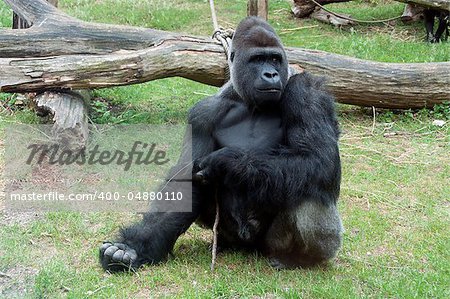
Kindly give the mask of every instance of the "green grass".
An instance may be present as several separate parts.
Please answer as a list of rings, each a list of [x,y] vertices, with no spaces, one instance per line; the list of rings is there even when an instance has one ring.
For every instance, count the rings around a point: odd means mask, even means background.
[[[120,213],[31,213],[21,214],[6,212],[0,213],[0,270],[6,277],[0,276],[0,297],[55,298],[130,298],[166,297],[193,298],[232,297],[255,298],[449,298],[450,264],[450,184],[449,130],[450,105],[441,105],[432,110],[406,111],[376,110],[375,119],[371,109],[339,105],[338,112],[342,133],[340,145],[343,169],[342,191],[339,206],[345,228],[343,247],[336,260],[327,267],[306,270],[276,271],[270,268],[264,258],[253,254],[226,252],[219,255],[215,273],[208,272],[211,258],[208,246],[212,236],[210,232],[194,226],[176,243],[175,257],[161,265],[146,267],[136,274],[111,275],[103,272],[97,262],[97,249],[101,242],[112,238],[120,227],[138,219],[139,215]],[[289,15],[289,2],[270,0],[270,21],[280,34],[285,45],[316,49],[378,61],[403,62],[450,61],[450,43],[431,45],[422,42],[424,31],[422,24],[385,26],[356,26],[352,29],[339,29],[311,20],[296,20]],[[177,78],[172,78],[126,87],[97,90],[91,103],[91,119],[97,123],[140,123],[161,124],[184,123],[188,108],[207,95],[215,93],[217,88]],[[135,25],[202,35],[211,35],[208,1],[200,0],[98,1],[76,0],[60,0],[60,7],[71,15],[89,21]],[[354,17],[367,20],[391,17],[402,14],[403,4],[381,0],[378,5],[359,1],[328,6],[337,12],[350,13]],[[15,95],[0,94],[0,155],[4,153],[4,128],[9,123],[41,123],[40,119],[24,106],[17,103]],[[246,13],[245,1],[231,0],[215,0],[220,25],[232,28]],[[11,13],[4,3],[0,3],[0,26],[11,26]],[[312,26],[318,27],[283,33],[282,29]],[[439,128],[431,123],[436,119],[446,120],[447,124]]]

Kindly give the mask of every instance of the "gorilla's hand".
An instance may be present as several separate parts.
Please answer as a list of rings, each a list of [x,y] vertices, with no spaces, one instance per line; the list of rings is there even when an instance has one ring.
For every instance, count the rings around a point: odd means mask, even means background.
[[[127,245],[122,243],[117,243],[106,242],[100,247],[99,254],[100,262],[105,270],[119,271],[123,271],[133,269],[134,264],[137,259],[137,254],[135,250],[131,248]]]
[[[194,162],[193,171],[193,180],[200,183],[204,184],[208,184],[212,181],[221,176],[226,175],[227,171],[231,168],[242,158],[244,154],[242,151],[232,148],[228,147],[224,147],[211,153],[207,156],[203,158],[199,159]]]

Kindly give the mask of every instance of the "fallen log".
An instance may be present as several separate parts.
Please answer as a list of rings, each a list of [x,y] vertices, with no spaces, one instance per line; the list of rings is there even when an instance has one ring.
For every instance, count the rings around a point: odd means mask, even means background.
[[[425,7],[439,9],[450,11],[450,0],[394,0],[396,1],[406,3],[414,3]]]
[[[409,23],[415,22],[423,19],[423,12],[425,9],[424,7],[413,3],[409,3],[405,5],[405,7],[403,13],[401,17],[402,22],[406,24]]]
[[[52,7],[42,0],[21,1],[17,0],[4,0],[23,18],[32,25],[28,30],[0,30],[0,92],[22,92],[39,91],[57,88],[86,89],[99,88],[140,83],[162,78],[178,76],[215,86],[221,86],[226,79],[227,63],[222,45],[208,38],[191,36],[149,29],[112,25],[88,23],[77,20]],[[450,62],[434,63],[383,63],[367,61],[319,51],[287,47],[289,63],[296,69],[305,70],[317,75],[325,75],[328,79],[328,86],[339,102],[363,106],[371,106],[389,108],[417,108],[428,107],[450,100]]]
[[[73,150],[78,150],[82,149],[86,146],[89,133],[88,126],[88,107],[87,102],[90,98],[89,92],[85,90],[81,91],[60,90],[52,89],[52,91],[48,91],[38,94],[28,94],[35,110],[38,115],[44,116],[50,114],[52,115],[53,124],[51,132],[53,141],[58,143],[66,149]],[[30,27],[27,21],[21,18],[15,13],[13,13],[13,29],[26,29]],[[57,8],[58,0],[45,0]]]
[[[291,9],[294,16],[298,18],[302,18],[309,17],[315,10],[317,6],[316,3],[313,2],[309,0],[293,0],[293,5]],[[322,5],[333,3],[348,2],[353,0],[316,0],[316,2]]]
[[[331,24],[337,27],[353,25],[355,23],[354,22],[350,20],[350,15],[343,14],[339,14],[339,16],[343,16],[347,18],[346,19],[337,16],[328,12],[321,8],[317,8],[319,9],[314,10],[314,12],[310,14],[310,17],[319,21],[326,23]]]

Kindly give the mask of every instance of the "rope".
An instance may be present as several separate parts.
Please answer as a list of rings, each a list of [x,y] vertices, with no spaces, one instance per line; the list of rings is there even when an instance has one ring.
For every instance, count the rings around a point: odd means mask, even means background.
[[[226,30],[220,27],[219,27],[217,19],[216,12],[215,14],[214,0],[209,1],[210,5],[211,13],[214,30],[212,37],[220,42],[224,48],[227,59],[228,61],[231,43],[231,39],[233,35],[233,30],[229,29],[230,30]],[[226,75],[229,77],[229,74]]]
[[[370,24],[377,23],[383,23],[399,19],[401,18],[401,16],[380,20],[369,21],[367,20],[360,20],[351,18],[334,12],[326,8],[315,0],[309,0],[319,7],[325,11],[339,18],[357,23],[366,23]]]

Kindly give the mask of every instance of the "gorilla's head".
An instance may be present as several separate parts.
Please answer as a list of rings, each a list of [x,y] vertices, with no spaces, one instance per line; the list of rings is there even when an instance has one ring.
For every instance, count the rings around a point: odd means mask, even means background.
[[[233,36],[230,58],[231,64],[231,80],[234,88],[247,105],[256,107],[260,109],[268,109],[278,104],[288,79],[288,64],[285,52],[281,42],[274,30],[268,23],[261,19],[256,17],[248,17],[239,24]]]

